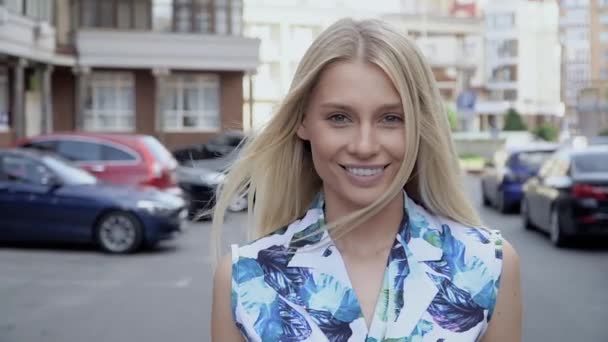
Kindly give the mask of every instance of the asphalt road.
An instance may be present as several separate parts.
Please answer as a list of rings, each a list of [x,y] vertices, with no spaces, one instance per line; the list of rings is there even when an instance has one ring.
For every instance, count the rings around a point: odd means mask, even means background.
[[[194,224],[175,240],[164,243],[156,249],[129,256],[107,256],[87,246],[0,246],[0,342],[102,342],[141,341],[150,342],[185,341],[209,342],[209,329],[212,277],[209,256],[209,224]],[[608,241],[587,241],[568,249],[554,249],[544,234],[524,231],[521,227],[518,215],[502,215],[490,209],[480,208],[486,222],[499,229],[518,251],[521,259],[525,309],[524,330],[524,341],[608,341]],[[232,214],[227,217],[224,242],[243,241],[246,217],[242,214]],[[473,199],[480,206],[478,181],[469,176],[465,182]]]

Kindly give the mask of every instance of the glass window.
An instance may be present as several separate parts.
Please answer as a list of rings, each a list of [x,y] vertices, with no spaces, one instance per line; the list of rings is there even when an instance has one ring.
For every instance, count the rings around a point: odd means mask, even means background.
[[[155,31],[168,32],[173,30],[172,26],[173,18],[173,0],[155,0],[153,3],[152,14],[153,12],[153,26]]]
[[[241,35],[242,33],[243,8],[243,0],[231,0],[231,11],[230,9],[231,17],[231,34],[236,35]]]
[[[218,75],[200,75],[196,76],[188,75],[173,75],[168,82],[167,97],[164,107],[165,109],[165,127],[169,129],[204,129],[215,130],[220,127],[220,81]]]
[[[603,173],[608,172],[608,153],[591,153],[587,154],[579,155],[573,158],[574,169],[579,173]]]
[[[18,156],[4,156],[2,163],[2,173],[11,181],[40,185],[47,184],[52,175],[52,173],[42,164],[31,159]]]
[[[91,142],[71,140],[63,140],[58,142],[57,147],[57,152],[63,157],[71,161],[80,162],[94,161],[98,161],[102,160],[102,149],[100,144]]]
[[[128,29],[132,28],[132,15],[131,17],[132,9],[132,3],[128,1],[121,1],[117,3],[118,8],[117,13],[117,27],[121,29]]]
[[[229,26],[228,19],[228,0],[215,0],[215,33],[220,34],[227,34]]]
[[[136,161],[137,157],[128,152],[124,151],[123,150],[106,145],[101,145],[101,152],[102,160],[107,161]]]
[[[132,73],[121,73],[99,72],[92,74],[88,88],[85,104],[84,129],[92,131],[104,130],[115,131],[133,131],[135,122],[134,93],[134,79]]]
[[[9,96],[8,73],[7,68],[0,66],[0,130],[7,129],[9,125]]]
[[[134,24],[134,29],[145,30],[150,28],[150,14],[151,10],[150,6],[150,2],[146,0],[134,0],[133,12]]]

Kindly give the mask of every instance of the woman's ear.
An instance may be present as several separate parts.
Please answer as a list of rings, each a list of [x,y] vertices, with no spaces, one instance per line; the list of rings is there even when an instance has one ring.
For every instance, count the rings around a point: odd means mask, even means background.
[[[301,121],[297,130],[297,134],[299,138],[305,141],[308,141],[309,139],[309,134],[308,129],[305,122],[306,121],[306,117],[303,117],[305,118]]]

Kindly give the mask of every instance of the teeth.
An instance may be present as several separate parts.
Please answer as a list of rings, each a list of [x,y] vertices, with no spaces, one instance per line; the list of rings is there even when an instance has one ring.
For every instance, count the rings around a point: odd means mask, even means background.
[[[357,176],[372,176],[382,172],[383,168],[376,168],[372,169],[366,168],[346,168],[348,172],[353,174]]]

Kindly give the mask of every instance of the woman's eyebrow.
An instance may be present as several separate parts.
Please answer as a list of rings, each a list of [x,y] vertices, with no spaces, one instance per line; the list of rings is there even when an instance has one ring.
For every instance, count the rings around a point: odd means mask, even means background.
[[[354,111],[354,109],[350,106],[345,104],[333,102],[328,102],[320,104],[320,107],[325,108],[336,109],[348,111]],[[388,103],[378,107],[377,111],[402,111],[403,107],[401,103]]]

